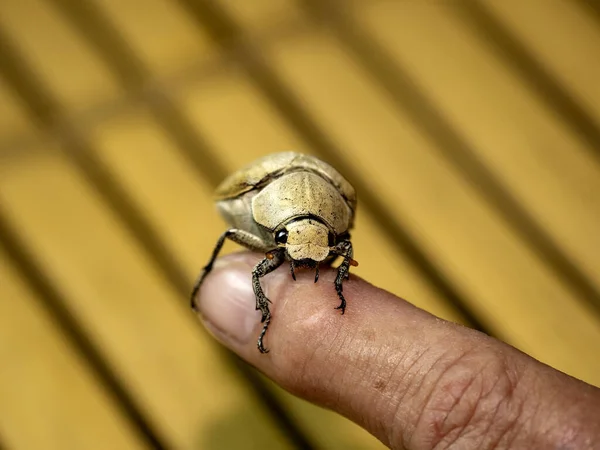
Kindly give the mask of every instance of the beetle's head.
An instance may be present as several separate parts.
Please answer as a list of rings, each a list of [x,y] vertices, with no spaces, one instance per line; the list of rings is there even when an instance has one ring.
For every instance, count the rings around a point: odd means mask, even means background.
[[[279,247],[285,247],[287,253],[292,260],[297,262],[301,265],[314,266],[327,258],[334,243],[335,237],[325,225],[317,220],[310,218],[303,218],[287,223],[284,228],[279,229],[275,233],[275,241]]]

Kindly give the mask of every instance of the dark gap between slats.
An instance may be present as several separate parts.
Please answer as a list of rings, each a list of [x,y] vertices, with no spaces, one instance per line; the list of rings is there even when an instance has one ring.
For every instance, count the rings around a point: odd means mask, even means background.
[[[512,68],[522,79],[530,90],[535,93],[538,99],[557,114],[584,142],[586,148],[597,162],[600,162],[600,130],[594,120],[588,113],[548,70],[525,47],[494,15],[484,4],[478,1],[459,2],[454,9],[467,25],[477,32],[480,38],[503,59],[504,63]]]
[[[587,13],[594,19],[599,29],[600,29],[600,0],[574,0],[574,3],[577,3],[582,10]]]
[[[150,261],[154,262],[166,280],[186,305],[191,289],[191,284],[180,265],[175,259],[161,239],[159,234],[146,219],[142,211],[137,208],[129,195],[94,151],[89,142],[67,123],[60,123],[64,115],[58,103],[12,47],[7,38],[0,34],[0,62],[1,72],[8,83],[21,98],[34,122],[42,129],[54,133],[57,122],[62,128],[62,133],[58,133],[65,154],[84,176],[86,180],[99,194],[112,211],[116,213],[132,237],[146,253]],[[228,364],[240,373],[251,389],[259,403],[266,406],[266,410],[273,422],[285,431],[292,444],[300,448],[313,448],[277,400],[270,392],[258,374],[249,366],[241,364],[230,351],[219,345],[220,350]]]
[[[455,166],[465,179],[476,187],[475,191],[496,208],[504,222],[519,235],[521,239],[534,253],[543,265],[547,265],[562,282],[573,290],[586,308],[591,307],[593,311],[600,315],[600,294],[593,282],[584,275],[545,230],[507,190],[502,183],[480,160],[473,148],[448,122],[396,61],[362,29],[361,25],[337,8],[327,5],[327,9],[323,8],[324,3],[318,3],[314,0],[301,0],[306,11],[317,20],[326,20],[329,27],[347,47],[363,69],[389,97],[397,108],[412,118],[414,124],[430,138],[440,155]]]
[[[96,51],[119,82],[127,90],[136,92],[151,89],[153,80],[148,69],[138,57],[118,30],[105,14],[92,2],[82,2],[78,0],[48,0],[74,27],[83,39]],[[143,98],[157,122],[175,142],[180,153],[201,176],[216,186],[226,174],[226,170],[203,139],[177,107],[167,96],[164,90],[150,90]]]
[[[294,130],[325,160],[329,162],[343,173],[352,181],[365,207],[373,215],[384,234],[396,247],[399,251],[405,254],[440,294],[448,300],[462,316],[464,323],[471,327],[492,334],[469,310],[466,302],[458,291],[447,278],[442,275],[415,242],[402,224],[392,217],[378,197],[361,178],[356,170],[341,157],[341,152],[308,113],[286,85],[251,46],[243,42],[243,32],[238,24],[214,2],[208,1],[178,0],[181,5],[196,21],[199,27],[206,30],[212,38],[222,49],[225,55],[240,59],[250,78],[262,93],[289,123]]]
[[[35,262],[35,256],[27,247],[20,233],[12,226],[4,211],[0,210],[0,244],[7,252],[11,260],[24,277],[28,280],[28,286],[36,293],[35,297],[48,312],[73,344],[78,353],[88,362],[100,380],[105,390],[120,407],[126,417],[134,426],[135,431],[138,435],[150,448],[161,449],[168,449],[167,440],[159,434],[140,411],[139,407],[115,374],[111,367],[106,363],[101,353],[87,336],[85,330],[67,308],[59,290],[54,283]]]

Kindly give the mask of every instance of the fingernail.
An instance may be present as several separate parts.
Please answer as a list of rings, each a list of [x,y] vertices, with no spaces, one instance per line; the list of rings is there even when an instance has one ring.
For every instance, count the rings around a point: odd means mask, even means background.
[[[207,327],[215,336],[225,344],[232,343],[245,344],[254,337],[253,333],[260,320],[260,312],[256,311],[255,306],[256,302],[251,280],[251,268],[238,262],[218,264],[206,279],[199,293],[198,305],[201,318]]]

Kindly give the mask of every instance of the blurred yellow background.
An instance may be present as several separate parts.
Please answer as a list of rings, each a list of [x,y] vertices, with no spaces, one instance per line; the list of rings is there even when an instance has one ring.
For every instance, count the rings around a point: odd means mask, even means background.
[[[166,448],[187,449],[282,448],[377,449],[382,444],[346,420],[289,396],[223,351],[202,329],[188,307],[188,291],[225,226],[214,210],[211,192],[228,173],[262,155],[287,149],[311,153],[331,163],[353,182],[359,195],[358,221],[353,236],[359,275],[439,316],[476,327],[575,377],[600,386],[600,9],[585,0],[405,1],[259,0],[1,0],[0,11],[0,447],[11,449],[93,449]]]

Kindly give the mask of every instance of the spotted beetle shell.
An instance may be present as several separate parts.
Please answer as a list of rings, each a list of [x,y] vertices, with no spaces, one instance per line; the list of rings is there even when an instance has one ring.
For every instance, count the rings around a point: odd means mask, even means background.
[[[356,209],[356,193],[351,184],[333,167],[314,157],[293,152],[282,152],[263,157],[234,173],[224,180],[216,190],[217,207],[222,216],[232,227],[242,229],[260,237],[267,244],[274,245],[272,233],[277,227],[295,217],[311,215],[320,218],[336,234],[341,234],[352,228]]]

